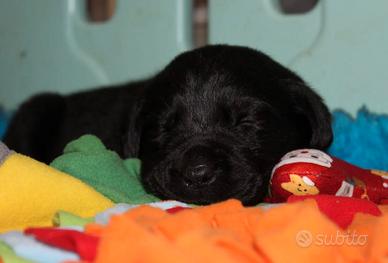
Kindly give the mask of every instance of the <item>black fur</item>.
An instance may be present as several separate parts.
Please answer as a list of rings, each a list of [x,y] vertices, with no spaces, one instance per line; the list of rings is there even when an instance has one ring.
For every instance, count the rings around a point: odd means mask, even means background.
[[[209,46],[181,54],[156,76],[146,81],[76,94],[65,97],[57,95],[42,95],[31,100],[22,106],[16,115],[7,133],[5,141],[11,148],[46,162],[58,155],[67,142],[85,133],[92,133],[100,137],[106,145],[124,157],[139,157],[142,161],[142,181],[147,190],[162,198],[182,200],[191,203],[206,204],[230,198],[238,198],[248,205],[257,203],[265,196],[271,170],[281,156],[292,149],[308,147],[324,149],[331,143],[332,137],[330,114],[320,97],[307,86],[300,77],[260,52],[244,47],[219,45]]]

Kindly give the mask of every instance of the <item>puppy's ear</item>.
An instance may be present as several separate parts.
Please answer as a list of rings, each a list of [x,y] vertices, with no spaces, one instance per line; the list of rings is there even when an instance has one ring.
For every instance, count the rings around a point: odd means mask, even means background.
[[[133,158],[138,157],[140,145],[140,142],[142,126],[141,121],[139,116],[143,103],[143,99],[138,99],[132,106],[129,116],[128,125],[126,133],[124,137],[124,144],[123,142],[124,148],[123,153],[126,158]]]
[[[327,148],[331,144],[333,137],[331,122],[331,115],[327,107],[324,103],[321,97],[317,94],[302,81],[292,80],[281,81],[283,85],[286,85],[286,90],[288,88],[293,110],[296,115],[297,124],[300,128],[309,130],[309,144],[308,146],[312,148],[323,149]],[[309,127],[305,127],[307,123]],[[306,130],[302,131],[306,133]]]

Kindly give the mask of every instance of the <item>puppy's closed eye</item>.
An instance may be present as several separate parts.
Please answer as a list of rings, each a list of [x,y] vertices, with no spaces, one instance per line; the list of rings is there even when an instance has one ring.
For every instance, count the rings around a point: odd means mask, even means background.
[[[274,114],[271,107],[265,103],[254,102],[247,105],[242,109],[241,108],[236,111],[234,118],[234,127],[262,129],[268,124],[269,117]]]
[[[260,114],[251,115],[247,114],[240,114],[236,120],[235,121],[234,126],[238,127],[243,126],[259,126],[264,123],[264,120],[259,116]]]

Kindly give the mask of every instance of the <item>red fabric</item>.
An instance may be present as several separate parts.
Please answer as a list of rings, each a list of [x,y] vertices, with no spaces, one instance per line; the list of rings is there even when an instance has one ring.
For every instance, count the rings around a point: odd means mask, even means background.
[[[329,195],[322,195],[300,196],[295,196],[293,195],[288,198],[287,202],[292,203],[300,201],[307,199],[314,199],[317,203],[319,209],[323,213],[329,218],[333,221],[339,226],[344,229],[350,225],[356,213],[363,213],[372,215],[376,216],[380,216],[381,212],[377,205],[372,202],[367,200],[348,197],[341,197]]]
[[[89,235],[75,230],[63,229],[59,229],[47,227],[48,228],[29,228],[24,231],[25,234],[32,235],[38,240],[49,245],[77,253],[82,260],[86,260],[93,261],[96,255],[99,238],[95,236]]]
[[[192,208],[187,207],[175,206],[177,207],[173,207],[166,210],[166,212],[171,213],[169,214],[173,214],[181,211],[183,210],[190,209]]]

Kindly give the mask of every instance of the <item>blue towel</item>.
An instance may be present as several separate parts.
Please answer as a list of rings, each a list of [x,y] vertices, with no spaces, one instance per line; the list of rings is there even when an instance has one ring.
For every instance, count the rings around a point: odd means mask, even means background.
[[[382,114],[376,114],[369,112],[367,108],[363,107],[358,112],[356,118],[353,118],[348,114],[342,111],[335,111],[333,114],[333,122],[334,140],[328,152],[334,156],[335,156],[358,166],[369,169],[378,169],[388,171],[388,115]]]
[[[6,114],[4,110],[0,107],[0,139],[3,138],[4,134],[6,130],[9,118],[8,114]]]

